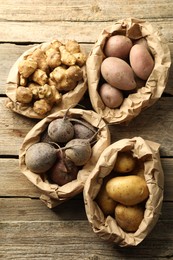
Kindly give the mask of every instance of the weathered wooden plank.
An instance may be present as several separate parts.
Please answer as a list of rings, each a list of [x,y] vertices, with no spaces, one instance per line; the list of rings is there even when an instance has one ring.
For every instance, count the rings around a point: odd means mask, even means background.
[[[128,126],[122,125],[118,125],[110,126],[110,130],[112,135],[112,142],[125,138],[131,138],[135,136],[140,136],[145,139],[160,143],[161,145],[160,152],[162,156],[172,156],[173,152],[172,142],[173,138],[173,130],[172,132],[173,126],[172,120],[173,116],[172,113],[173,109],[173,105],[172,98],[162,98],[156,102],[153,106],[149,108],[144,111],[130,122]]]
[[[75,1],[77,0],[66,1],[68,0],[63,1],[49,0],[50,1],[33,0],[28,2],[19,0],[15,1],[15,6],[14,1],[10,0],[6,1],[1,0],[0,3],[1,7],[0,14],[0,19],[4,20],[13,21],[66,21],[70,20],[71,21],[111,21],[115,19],[121,19],[124,14],[128,17],[130,16],[148,19],[153,19],[169,17],[172,18],[172,12],[173,4],[171,0],[155,0],[151,1],[147,0],[141,4],[136,0],[131,1],[130,3],[125,1],[121,2],[113,1],[109,0],[105,2],[104,0],[95,1],[89,0],[87,2],[84,0]]]
[[[117,259],[125,259],[130,258],[135,260],[140,258],[145,259],[157,259],[161,260],[171,258],[173,254],[172,244],[173,244],[173,221],[159,221],[148,237],[138,246],[134,248],[120,248],[114,244],[103,241],[94,233],[86,220],[80,221],[61,221],[47,221],[43,222],[37,221],[15,221],[6,222],[8,221],[1,222],[0,245],[0,255],[2,259],[60,259],[81,259],[88,260]]]
[[[38,189],[38,188],[33,185],[21,172],[19,168],[18,161],[18,159],[14,159],[0,158],[0,197],[20,197],[39,198],[41,193]],[[171,158],[162,158],[161,160],[165,178],[165,186],[164,197],[164,201],[173,201],[173,194],[172,190],[173,184],[173,176],[172,172],[173,166],[173,159]]]
[[[2,197],[7,196],[14,196],[31,197],[37,197],[37,199],[40,195],[40,191],[20,172],[19,166],[18,159],[2,159],[1,157],[0,162],[0,196]]]
[[[85,21],[78,22],[65,21],[61,22],[57,21],[35,22],[24,22],[26,21],[20,22],[10,21],[6,22],[2,21],[0,22],[0,26],[1,42],[41,42],[50,40],[58,37],[60,41],[61,40],[74,39],[78,41],[78,42],[93,43],[96,41],[98,36],[102,29],[113,24],[113,23],[117,21],[117,18],[115,18],[114,21],[93,22]],[[164,37],[169,42],[173,42],[173,21],[170,19],[163,19],[159,20],[153,20],[152,23],[153,27],[160,31]]]
[[[171,97],[163,97],[159,100],[151,107],[142,112],[138,117],[132,120],[128,126],[122,125],[115,125],[110,127],[113,142],[125,138],[131,138],[135,136],[140,136],[146,139],[157,142],[161,143],[161,156],[173,156],[173,149],[172,145],[173,135],[173,125],[172,121],[173,115],[173,103]],[[18,155],[18,151],[23,140],[28,131],[32,128],[37,121],[32,119],[26,118],[13,112],[9,110],[4,106],[4,102],[6,98],[0,98],[0,112],[1,116],[0,121],[1,126],[0,131],[0,155]],[[4,146],[4,140],[7,143]]]
[[[0,122],[1,127],[0,134],[0,154],[3,155],[18,155],[18,150],[22,143],[25,136],[28,132],[35,124],[38,121],[29,119],[15,113],[14,113],[5,107],[5,98],[0,98],[0,107],[1,107],[0,111],[1,115]]]
[[[78,221],[87,219],[86,215],[85,210],[82,193],[74,198],[59,205],[55,209],[50,209],[43,204],[39,199],[11,197],[7,198],[7,197],[0,198],[1,211],[0,218],[0,222],[19,221],[38,221],[42,222],[47,221],[62,221],[60,220],[67,221],[74,220]],[[162,208],[160,217],[160,221],[169,221],[167,220],[173,221],[173,220],[169,217],[173,215],[173,202],[168,202],[164,201]]]
[[[64,220],[62,221],[68,220],[66,221],[75,220],[77,221],[82,220],[86,220],[86,216],[82,195],[81,195],[63,203],[54,209],[50,209],[43,204],[43,202],[38,199],[24,198],[0,198],[1,211],[0,218],[0,222],[13,221],[37,221],[39,220],[40,222],[45,221],[59,221]],[[167,210],[169,215],[169,206],[168,208],[167,206],[166,211],[167,213]]]

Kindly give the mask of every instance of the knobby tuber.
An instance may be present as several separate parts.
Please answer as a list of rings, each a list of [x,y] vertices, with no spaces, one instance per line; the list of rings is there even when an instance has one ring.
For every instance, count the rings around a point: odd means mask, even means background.
[[[39,46],[31,53],[25,56],[18,64],[19,80],[16,91],[16,100],[22,104],[27,104],[32,107],[35,113],[42,116],[47,114],[52,108],[55,104],[59,104],[62,100],[62,96],[67,92],[73,90],[83,78],[83,71],[82,67],[86,62],[86,55],[81,51],[79,43],[77,41],[71,40],[68,41],[64,44],[57,40],[54,40],[49,44],[45,47]],[[46,88],[50,89],[43,94],[42,92]],[[24,86],[26,90],[17,89]],[[26,94],[20,94],[21,91]],[[33,92],[31,96],[30,90]],[[46,96],[49,92],[50,96]],[[46,99],[43,102],[42,99]],[[42,105],[47,107],[41,107]],[[23,95],[25,96],[23,99]]]

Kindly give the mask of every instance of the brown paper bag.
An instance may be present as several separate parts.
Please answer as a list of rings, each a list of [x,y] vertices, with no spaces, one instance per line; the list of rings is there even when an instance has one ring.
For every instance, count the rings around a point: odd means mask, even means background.
[[[90,223],[94,232],[100,237],[105,240],[113,242],[123,247],[128,246],[135,246],[139,244],[150,232],[153,228],[157,221],[159,217],[161,210],[163,198],[164,181],[164,177],[160,160],[159,151],[159,144],[146,140],[144,140],[140,137],[135,137],[131,139],[123,139],[112,144],[104,150],[91,174],[89,176],[85,184],[84,191],[84,196],[86,211],[87,216]],[[145,207],[144,218],[141,223],[138,229],[135,233],[128,233],[123,231],[118,225],[113,217],[109,216],[105,217],[103,213],[96,202],[95,199],[99,191],[104,177],[108,175],[112,170],[116,161],[118,151],[128,151],[132,151],[133,155],[134,156],[144,161],[144,175],[149,191],[149,197],[146,203]]]
[[[92,105],[95,111],[101,115],[107,122],[112,123],[121,123],[125,122],[127,123],[139,114],[141,111],[150,106],[159,99],[165,89],[168,77],[169,68],[171,63],[170,51],[166,42],[157,30],[148,22],[141,20],[130,18],[118,21],[114,24],[102,30],[92,50],[91,51],[87,60],[87,69],[88,85],[89,93]],[[139,88],[136,93],[130,94],[124,100],[121,106],[115,109],[111,109],[105,106],[98,92],[98,86],[100,78],[100,70],[101,64],[105,56],[103,50],[106,40],[111,36],[116,34],[122,34],[128,36],[132,40],[136,40],[145,37],[151,52],[154,58],[155,64],[154,68],[151,74],[146,83],[145,87]]]
[[[35,49],[40,48],[45,51],[51,42],[47,42],[40,44],[33,47],[23,53],[17,60],[12,67],[9,73],[7,80],[6,90],[6,94],[8,98],[5,104],[8,108],[18,113],[30,118],[35,118],[40,119],[46,117],[47,115],[63,109],[66,109],[70,107],[74,107],[77,105],[84,95],[87,89],[86,65],[82,66],[83,74],[83,80],[79,81],[78,84],[73,90],[69,91],[62,95],[62,99],[60,103],[54,105],[51,110],[45,115],[40,115],[34,112],[34,111],[31,105],[23,104],[16,101],[16,89],[18,86],[19,78],[18,69],[18,65],[21,60],[25,57],[32,53]],[[81,50],[84,54],[85,50],[81,48]]]
[[[41,198],[46,204],[49,207],[54,207],[64,201],[69,199],[82,192],[84,184],[87,178],[90,174],[94,167],[99,157],[102,152],[110,143],[110,133],[108,127],[98,114],[93,111],[89,110],[85,110],[73,108],[68,111],[68,116],[74,118],[83,119],[89,123],[96,128],[100,129],[96,143],[92,147],[92,155],[90,159],[82,168],[78,173],[77,179],[62,186],[58,186],[57,184],[52,184],[49,182],[46,174],[42,177],[38,174],[31,172],[26,166],[25,161],[25,157],[26,151],[31,145],[40,141],[41,134],[42,134],[52,120],[64,116],[67,110],[62,110],[50,115],[43,119],[39,122],[29,131],[24,140],[19,152],[19,163],[21,171],[34,185],[38,187],[43,194]]]

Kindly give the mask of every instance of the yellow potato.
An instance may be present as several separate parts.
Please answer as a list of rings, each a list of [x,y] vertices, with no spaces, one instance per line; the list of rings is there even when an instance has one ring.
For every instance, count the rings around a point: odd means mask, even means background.
[[[115,163],[114,170],[115,171],[121,173],[127,173],[131,171],[135,168],[136,162],[136,160],[130,152],[119,152]]]
[[[119,107],[122,103],[124,98],[123,99],[123,95],[121,91],[121,90],[118,89],[113,87],[109,84],[107,83],[103,83],[105,84],[102,84],[99,90],[99,93],[103,102],[107,107],[111,108],[115,108]]]
[[[140,44],[136,44],[131,48],[130,53],[130,63],[133,70],[136,75],[140,78],[144,80],[147,80],[151,73],[154,67],[154,61],[152,57],[146,47]]]
[[[125,206],[121,204],[118,204],[115,209],[115,218],[117,223],[124,231],[129,232],[135,232],[138,228],[140,224],[144,217],[144,210],[141,206],[137,205],[133,206]]]
[[[105,216],[110,215],[114,215],[115,207],[117,203],[118,202],[116,202],[108,196],[107,192],[106,191],[105,184],[103,184],[96,198],[96,201],[100,208],[103,212]]]
[[[113,56],[111,57],[117,57],[123,59],[129,58],[128,57],[129,53],[132,46],[133,45],[131,40],[127,36],[121,35],[113,35],[115,36],[111,36],[107,41],[104,48],[104,52],[107,57]]]
[[[145,180],[139,176],[135,175],[130,175],[128,176],[121,176],[115,177],[109,180],[106,185],[106,190],[109,197],[118,202],[124,205],[130,206],[135,205],[147,199],[149,195],[149,191]]]
[[[101,73],[106,82],[110,84],[112,86],[122,90],[131,90],[135,88],[136,88],[136,83],[134,78],[134,74],[132,69],[128,64],[128,63],[123,60],[119,58],[113,57],[109,57],[105,59],[104,59],[101,65]]]

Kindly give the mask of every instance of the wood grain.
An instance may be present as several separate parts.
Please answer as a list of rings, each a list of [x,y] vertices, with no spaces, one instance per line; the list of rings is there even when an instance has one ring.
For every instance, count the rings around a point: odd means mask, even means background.
[[[25,222],[19,221],[1,222],[1,227],[3,230],[3,238],[1,233],[0,236],[0,241],[1,239],[0,250],[2,259],[31,259],[36,257],[36,259],[83,259],[87,260],[88,259],[98,260],[103,259],[115,259],[116,256],[119,259],[128,259],[126,258],[138,259],[141,254],[143,259],[166,259],[171,258],[172,253],[173,233],[172,234],[173,227],[173,223],[168,220],[158,222],[153,230],[147,238],[138,247],[132,248],[120,248],[114,244],[103,241],[97,235],[93,233],[90,226],[86,220],[74,221],[62,221],[23,221]]]
[[[173,4],[171,0],[155,0],[151,1],[147,0],[141,4],[136,0],[127,3],[126,1],[120,3],[115,1],[108,0],[105,2],[104,0],[96,1],[88,0],[87,2],[83,0],[75,1],[77,0],[66,1],[58,1],[58,5],[56,0],[48,0],[46,1],[36,0],[27,1],[27,3],[20,0],[16,0],[14,6],[14,1],[10,0],[5,1],[1,0],[0,2],[1,6],[0,19],[8,21],[44,21],[82,21],[86,22],[99,21],[111,21],[117,19],[122,19],[122,16],[128,17],[132,16],[142,18],[153,20],[164,19],[165,17],[172,18],[172,12]],[[36,11],[38,12],[33,12],[33,4]]]
[[[125,260],[129,259],[138,260],[167,260],[173,258],[173,194],[172,190],[173,184],[173,144],[173,66],[171,66],[167,84],[162,97],[151,107],[147,109],[127,125],[115,125],[110,127],[112,142],[125,138],[139,136],[160,143],[160,152],[165,182],[163,206],[159,220],[150,234],[139,246],[130,248],[122,248],[102,240],[92,231],[86,216],[82,193],[53,209],[49,209],[39,198],[41,193],[20,171],[17,158],[20,147],[26,134],[38,121],[21,116],[7,109],[4,104],[6,97],[6,81],[10,68],[22,53],[36,44],[57,39],[64,41],[68,39],[76,39],[84,48],[88,54],[102,29],[123,18],[132,17],[140,18],[152,23],[153,27],[159,30],[167,41],[173,60],[173,0],[120,1],[102,0],[77,0],[32,0],[28,1],[18,0],[0,0],[0,110],[0,233],[0,259],[5,260],[36,260],[74,260],[78,259],[87,260],[109,260],[118,259]],[[81,102],[88,108],[92,108],[87,95]]]
[[[27,22],[20,22],[10,21],[7,23],[2,21],[0,22],[1,34],[1,41],[5,43],[10,42],[16,43],[20,43],[28,42],[26,43],[37,42],[35,43],[51,40],[57,38],[60,40],[74,39],[80,42],[89,43],[93,43],[96,41],[99,34],[102,30],[108,26],[111,26],[114,22],[114,21],[98,22],[83,22],[84,21],[78,22],[65,21],[62,23],[61,21],[53,22]],[[157,21],[152,21],[153,27],[160,31],[164,38],[169,42],[173,42],[173,33],[172,20],[161,19]],[[115,19],[116,23],[117,19]]]
[[[21,172],[18,163],[18,159],[16,159],[0,158],[0,197],[19,197],[26,198],[24,197],[31,198],[39,198],[41,194],[41,193],[38,188],[33,185]],[[172,194],[173,178],[172,172],[173,164],[173,158],[161,158],[161,161],[164,173],[165,183],[164,197],[164,201],[173,201],[173,192]],[[16,181],[16,180],[20,180],[21,181]]]
[[[123,126],[117,125],[111,126],[110,129],[112,137],[112,142],[125,138],[131,138],[135,136],[140,136],[146,139],[157,142],[161,143],[161,156],[173,156],[173,148],[170,144],[173,139],[173,125],[172,121],[173,115],[173,103],[171,97],[163,97],[158,101],[151,107],[140,113],[140,115],[133,120],[131,122],[128,126],[122,125]],[[18,151],[22,143],[25,136],[28,132],[34,125],[38,121],[26,118],[11,111],[4,106],[5,98],[0,98],[0,110],[1,116],[0,121],[1,125],[0,132],[0,155],[18,155]],[[5,140],[6,144],[4,147],[4,141]]]

